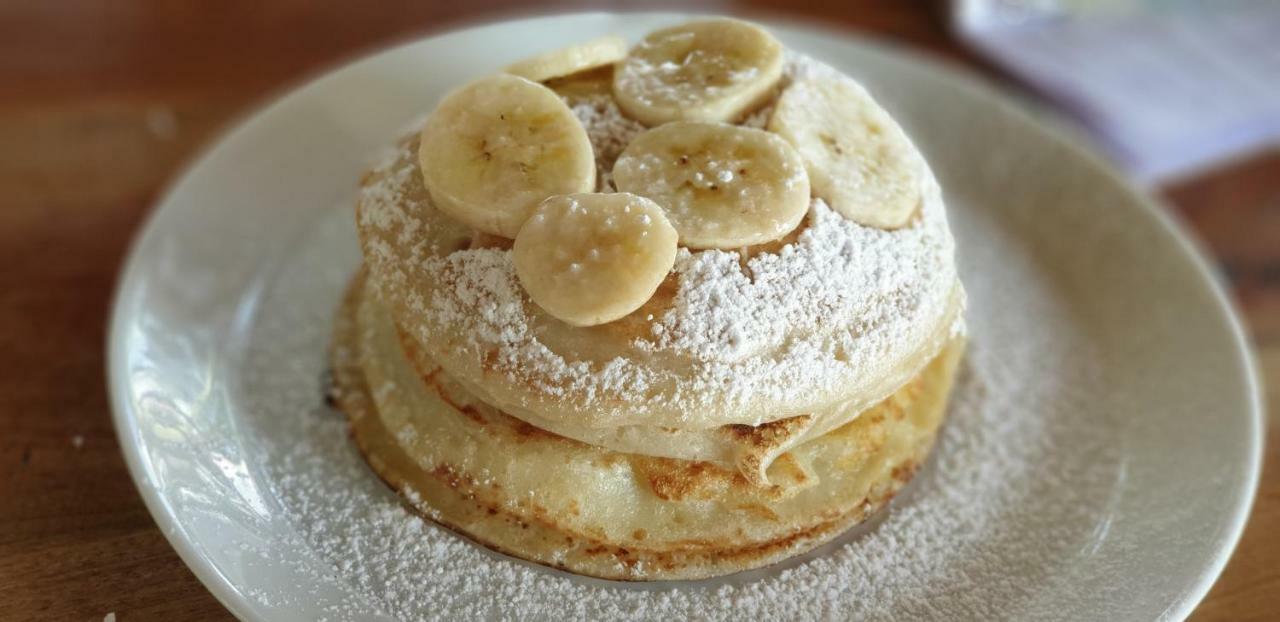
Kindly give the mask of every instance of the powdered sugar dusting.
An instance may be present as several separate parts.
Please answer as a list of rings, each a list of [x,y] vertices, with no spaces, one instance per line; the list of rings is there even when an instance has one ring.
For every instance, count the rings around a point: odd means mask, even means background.
[[[967,237],[984,243],[964,253],[969,260],[965,276],[974,298],[971,346],[935,458],[880,525],[852,541],[846,537],[809,558],[721,580],[647,585],[612,583],[571,576],[497,555],[409,513],[367,467],[351,444],[341,415],[321,406],[320,378],[334,301],[351,257],[334,260],[333,248],[351,244],[350,215],[345,209],[330,214],[334,230],[305,238],[311,248],[294,256],[264,296],[249,343],[252,348],[241,373],[248,395],[247,436],[265,440],[258,459],[283,513],[326,573],[361,597],[328,606],[329,620],[369,619],[379,612],[403,621],[458,619],[744,619],[988,619],[1006,617],[1066,562],[1101,541],[1117,467],[1114,427],[1092,404],[1103,382],[1091,335],[1078,321],[1067,292],[1056,289],[1043,261],[996,226],[979,222]],[[265,590],[251,592],[252,598],[284,607],[306,594]],[[1019,613],[1035,618],[1055,613],[1023,608]],[[277,544],[261,543],[260,556],[275,554]]]
[[[766,253],[750,258],[744,271],[737,252],[711,251],[680,253],[676,268],[681,284],[674,308],[661,318],[653,347],[680,349],[708,362],[733,361],[739,365],[709,365],[705,369],[723,374],[740,374],[753,354],[778,347],[798,331],[825,336],[842,321],[858,322],[860,330],[855,333],[837,332],[833,350],[804,340],[792,341],[788,356],[772,372],[799,373],[812,380],[834,374],[868,373],[877,355],[890,353],[921,332],[911,326],[939,316],[956,276],[949,260],[952,248],[936,203],[926,208],[928,225],[894,233],[860,226],[836,214],[819,198],[811,206],[808,229],[778,253]],[[745,383],[756,389],[775,390],[785,400],[787,380],[757,384],[755,376]],[[733,382],[726,376],[718,382]]]
[[[603,417],[680,411],[679,420],[663,420],[664,424],[711,425],[730,422],[691,421],[687,418],[734,412],[741,423],[756,423],[808,410],[839,397],[859,394],[924,345],[952,307],[956,279],[953,244],[937,183],[928,174],[921,179],[923,203],[915,223],[893,232],[858,225],[837,215],[819,199],[812,203],[803,233],[776,253],[764,253],[745,261],[737,251],[681,251],[674,268],[679,286],[672,309],[652,319],[648,331],[632,345],[639,351],[661,351],[689,359],[689,368],[675,373],[622,357],[596,364],[559,353],[540,340],[506,249],[473,249],[425,259],[423,265],[446,284],[420,303],[413,318],[397,318],[420,336],[446,333],[468,339],[476,356],[498,355],[484,364],[506,374],[512,382],[554,397],[572,394],[579,405]],[[597,102],[574,106],[598,152],[613,155],[634,136],[635,125],[621,122],[614,106]],[[412,173],[414,158],[408,158],[381,183],[364,188],[361,216],[374,222],[414,220],[396,191],[399,178]],[[407,260],[376,240],[367,246],[366,258],[380,279],[399,270],[396,264]],[[792,56],[787,73],[792,76],[825,71],[817,62]],[[893,387],[879,387],[876,400]]]
[[[569,103],[571,109],[581,122],[586,130],[596,158],[597,168],[597,190],[603,192],[615,191],[611,176],[613,165],[620,153],[635,136],[646,129],[644,125],[623,115],[613,98],[607,95],[596,95],[590,97],[574,98]]]
[[[212,231],[243,231],[216,214],[189,228],[199,202],[177,201],[160,210],[134,261],[119,310],[129,323],[125,395],[139,409],[137,453],[164,508],[156,513],[168,538],[186,544],[208,573],[218,572],[239,609],[270,618],[329,620],[534,619],[838,619],[903,620],[1152,618],[1188,611],[1228,547],[1240,516],[1213,502],[1245,499],[1215,492],[1239,487],[1249,476],[1226,465],[1245,448],[1230,445],[1210,472],[1168,472],[1169,455],[1189,455],[1212,444],[1177,433],[1182,423],[1201,424],[1210,406],[1239,383],[1203,384],[1197,349],[1227,332],[1186,320],[1201,311],[1215,323],[1224,318],[1200,276],[1174,277],[1189,265],[1173,239],[1108,175],[983,91],[889,50],[827,38],[823,47],[893,88],[946,174],[964,278],[971,295],[971,347],[934,460],[869,536],[828,549],[812,559],[718,582],[649,586],[603,584],[520,564],[469,544],[405,512],[355,453],[339,415],[319,405],[331,318],[342,284],[359,263],[349,207],[289,210],[291,218],[249,221],[269,234],[221,249],[253,260],[236,263],[201,244],[189,252],[142,253],[155,241],[172,251]],[[323,90],[311,89],[281,103],[265,120],[291,114]],[[1186,386],[1171,396],[1149,377],[1169,372]],[[1206,386],[1224,389],[1181,406],[1176,401]],[[390,75],[379,60],[359,70],[362,78]],[[986,141],[1007,147],[975,159],[972,146]],[[267,123],[253,123],[241,136],[268,139]],[[315,181],[284,169],[283,183]],[[1241,420],[1214,416],[1209,426],[1237,425]],[[1172,292],[1175,305],[1146,304]],[[1214,525],[1215,538],[1187,538]],[[233,218],[280,210],[229,212]],[[1187,339],[1198,325],[1204,338]]]
[[[263,296],[242,376],[250,401],[250,437],[263,439],[260,462],[281,510],[323,572],[360,597],[327,607],[332,620],[355,620],[382,614],[405,621],[448,619],[540,619],[735,620],[749,618],[963,619],[999,617],[1048,580],[1056,565],[1101,541],[1117,461],[1104,415],[1088,408],[1100,385],[1090,336],[1076,321],[1069,303],[1026,249],[992,227],[982,231],[984,247],[973,249],[967,279],[976,303],[971,347],[935,459],[882,523],[856,539],[843,538],[819,553],[763,570],[716,580],[652,585],[619,584],[574,577],[493,554],[411,514],[369,470],[348,439],[341,416],[320,406],[319,376],[339,278],[317,277],[323,266],[338,266],[329,250],[355,237],[347,225],[306,239],[311,246],[293,257]],[[884,330],[882,338],[833,341],[833,351],[797,342],[780,349],[799,372],[818,374],[829,356],[881,355],[912,328],[905,317],[932,304],[909,290],[950,267],[951,244],[941,207],[934,195],[915,227],[896,232],[869,230],[845,221],[819,201],[811,206],[808,229],[778,253],[741,262],[739,254],[719,251],[680,254],[678,308],[651,320],[650,347],[677,349],[727,374],[736,369],[769,390],[799,379],[772,369],[777,379],[740,363],[759,350],[789,341],[788,322],[822,332],[822,319],[858,306],[854,295],[824,294],[831,282],[862,293],[883,315],[860,309],[859,336]],[[441,273],[461,281],[433,312],[456,321],[475,321],[479,336],[519,346],[501,350],[511,365],[545,365],[561,371],[574,391],[626,392],[648,380],[621,360],[599,369],[563,359],[528,338],[508,252],[477,248],[433,259]],[[819,309],[768,296],[786,279],[799,279],[785,288]],[[296,595],[254,591],[250,597],[285,608]],[[739,377],[702,373],[702,382],[734,384]],[[783,267],[793,260],[806,267],[799,274]],[[350,223],[344,209],[331,216],[335,222]],[[840,373],[874,371],[860,363]],[[388,211],[369,218],[400,217]],[[1046,612],[1026,609],[1029,618]]]
[[[601,368],[584,361],[567,361],[533,336],[535,332],[524,302],[526,295],[516,275],[511,252],[499,249],[471,249],[428,260],[437,273],[452,284],[449,295],[436,297],[431,308],[423,307],[423,316],[448,325],[468,327],[467,337],[474,343],[504,344],[491,362],[497,369],[538,371],[537,386],[549,395],[576,395],[591,401],[599,395],[643,391],[651,380],[643,369],[617,358]]]

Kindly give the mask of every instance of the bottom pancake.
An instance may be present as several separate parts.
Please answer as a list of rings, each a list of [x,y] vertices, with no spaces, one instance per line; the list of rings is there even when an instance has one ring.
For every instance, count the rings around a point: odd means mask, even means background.
[[[713,464],[620,453],[557,436],[490,408],[478,408],[474,397],[440,370],[423,378],[402,351],[393,320],[357,276],[338,315],[333,344],[334,398],[351,422],[352,436],[372,468],[416,510],[496,551],[585,575],[622,580],[698,579],[760,567],[813,548],[869,517],[892,498],[926,457],[942,419],[963,342],[955,340],[916,377],[896,393],[847,424],[787,452],[769,468],[769,486],[752,484],[737,471]]]

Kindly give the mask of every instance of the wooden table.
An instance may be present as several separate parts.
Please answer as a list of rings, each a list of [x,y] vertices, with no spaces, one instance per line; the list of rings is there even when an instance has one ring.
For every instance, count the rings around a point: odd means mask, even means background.
[[[126,471],[110,421],[104,385],[105,323],[117,270],[131,236],[166,180],[230,122],[282,87],[337,61],[394,41],[510,12],[512,3],[484,0],[435,4],[409,0],[388,3],[232,2],[186,3],[70,0],[57,2],[4,2],[0,7],[0,254],[0,449],[0,618],[7,620],[99,620],[110,611],[120,620],[217,620],[231,617],[184,566],[155,526]],[[1180,217],[1204,240],[1235,289],[1236,299],[1250,325],[1274,411],[1280,384],[1280,153],[1270,152],[1161,190]],[[1280,479],[1280,431],[1274,424],[1268,435],[1268,464],[1250,525],[1230,565],[1195,617],[1200,620],[1259,620],[1280,614]],[[931,50],[987,73],[995,73],[956,46],[929,6],[894,0],[858,4],[795,1],[708,7],[708,11],[778,12],[877,33]]]

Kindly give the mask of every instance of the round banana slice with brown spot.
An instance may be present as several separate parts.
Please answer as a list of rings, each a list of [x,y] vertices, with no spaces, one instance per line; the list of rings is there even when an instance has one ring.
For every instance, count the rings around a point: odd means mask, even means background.
[[[591,326],[619,319],[641,307],[654,293],[673,266],[677,247],[677,235],[658,205],[643,197],[625,193],[586,193],[551,197],[542,203],[516,236],[513,251],[517,275],[532,300],[551,315],[573,326]]]
[[[801,158],[785,140],[762,130],[717,123],[677,122],[656,127],[638,135],[620,155],[612,173],[618,190],[648,197],[663,207],[679,235],[681,244],[688,247],[730,249],[779,239],[795,228],[807,212],[810,196],[809,181]]]
[[[605,36],[576,45],[543,53],[508,66],[504,72],[538,82],[570,75],[617,62],[625,58],[627,52],[626,41],[616,36]]]
[[[615,70],[613,91],[620,107],[625,113],[651,126],[677,120],[732,121],[765,99],[781,77],[783,66],[783,47],[773,36],[755,25],[733,19],[715,19],[689,23],[653,32],[632,49]]]
[[[909,222],[921,203],[922,161],[902,129],[870,96],[862,87],[849,80],[804,80],[791,85],[782,93],[767,127],[791,143],[804,160],[815,195],[822,198],[835,210],[851,220],[863,225],[887,229],[900,228]]]
[[[557,94],[545,86],[516,76],[500,74],[479,79],[448,94],[428,119],[421,136],[419,159],[426,186],[435,205],[449,216],[486,233],[513,238],[532,211],[548,196],[593,190],[595,186],[595,158],[584,127]]]

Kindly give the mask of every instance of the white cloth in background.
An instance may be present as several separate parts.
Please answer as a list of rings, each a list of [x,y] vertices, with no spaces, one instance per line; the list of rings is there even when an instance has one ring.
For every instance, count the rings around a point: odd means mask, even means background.
[[[1088,10],[1073,9],[1068,2],[1044,1],[1019,3],[962,0],[954,4],[954,22],[958,34],[980,52],[1042,93],[1086,127],[1109,153],[1141,180],[1156,181],[1184,175],[1232,156],[1280,144],[1280,2],[1091,2]]]

